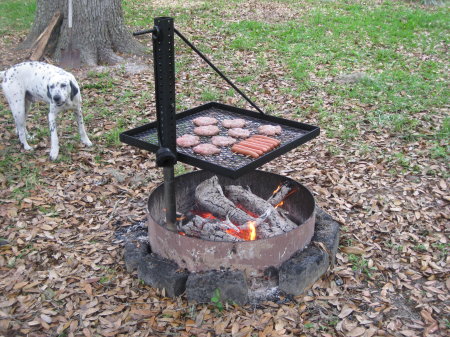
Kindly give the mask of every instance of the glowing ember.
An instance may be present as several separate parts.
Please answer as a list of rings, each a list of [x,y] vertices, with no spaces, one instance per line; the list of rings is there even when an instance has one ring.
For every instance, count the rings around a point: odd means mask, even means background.
[[[218,219],[213,214],[209,212],[206,212],[195,210],[190,211],[194,214],[206,219]]]
[[[254,213],[247,209],[241,204],[237,204],[236,207],[242,210],[248,214],[249,215],[255,218],[258,218],[258,215],[255,213]]]

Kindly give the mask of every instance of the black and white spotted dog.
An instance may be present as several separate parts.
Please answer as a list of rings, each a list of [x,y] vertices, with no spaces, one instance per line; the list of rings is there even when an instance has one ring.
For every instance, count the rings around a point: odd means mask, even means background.
[[[48,116],[51,139],[50,159],[56,160],[59,152],[59,146],[56,120],[58,112],[68,110],[73,110],[76,115],[81,142],[88,146],[92,145],[86,133],[84,125],[81,107],[81,96],[79,86],[74,76],[70,73],[58,67],[46,63],[38,62],[25,62],[16,65],[4,71],[0,72],[0,80],[3,80],[2,85],[4,94],[8,102],[15,121],[16,129],[19,139],[26,151],[32,149],[27,142],[28,134],[26,127],[26,119],[32,102],[37,101],[43,101],[49,104],[49,112]]]

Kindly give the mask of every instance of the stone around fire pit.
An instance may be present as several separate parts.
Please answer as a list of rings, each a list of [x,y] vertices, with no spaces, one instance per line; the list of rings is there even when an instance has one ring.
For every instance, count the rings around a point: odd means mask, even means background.
[[[190,272],[179,268],[178,264],[152,253],[149,245],[141,240],[137,240],[132,232],[124,237],[124,251],[125,265],[128,271],[137,270],[139,278],[143,280],[145,284],[158,288],[165,288],[167,296],[174,297],[185,293],[189,301],[200,302],[210,302],[216,289],[220,289],[220,297],[223,302],[232,302],[242,305],[249,303],[255,304],[266,300],[275,301],[276,294],[300,295],[308,289],[333,265],[339,242],[339,224],[320,208],[316,207],[316,226],[314,235],[309,246],[295,254],[278,268],[271,267],[266,270],[263,278],[257,280],[246,277],[244,272],[237,270],[213,270],[202,272]],[[263,287],[254,287],[255,284],[263,284]]]
[[[312,244],[306,249],[296,254],[282,264],[279,270],[279,289],[287,293],[294,295],[299,295],[303,292],[326,272],[329,266],[334,264],[335,256],[338,248],[339,240],[339,224],[321,209],[316,208],[316,224],[315,233],[312,239]]]
[[[199,273],[191,273],[188,278],[186,286],[186,294],[189,300],[199,302],[210,302],[217,288],[220,290],[220,297],[228,301],[243,305],[248,302],[248,295],[247,282],[244,273],[238,270],[236,271],[210,271]]]
[[[166,291],[166,295],[170,297],[175,297],[180,295],[186,290],[186,282],[189,274],[186,270],[180,269],[176,263],[152,253],[143,257],[137,266],[138,276],[144,283],[160,289],[164,288]]]

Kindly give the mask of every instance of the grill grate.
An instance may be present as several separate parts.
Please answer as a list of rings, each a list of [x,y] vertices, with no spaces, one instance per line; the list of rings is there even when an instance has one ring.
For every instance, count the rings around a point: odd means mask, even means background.
[[[224,175],[232,178],[236,178],[249,171],[258,167],[315,137],[319,134],[319,128],[309,125],[271,116],[259,114],[254,112],[213,102],[178,114],[176,120],[176,131],[177,137],[187,134],[194,134],[194,128],[193,119],[203,116],[213,117],[219,120],[220,135],[224,136],[228,135],[228,129],[223,127],[220,122],[226,119],[243,118],[248,124],[244,127],[250,131],[251,135],[256,134],[259,126],[269,124],[282,126],[282,135],[270,136],[281,141],[280,146],[256,159],[233,153],[230,146],[221,148],[221,154],[211,156],[204,156],[194,153],[192,148],[177,147],[177,156],[180,161]],[[121,140],[126,143],[155,152],[159,149],[157,126],[156,122],[122,133]],[[200,136],[201,143],[210,143],[212,137]]]

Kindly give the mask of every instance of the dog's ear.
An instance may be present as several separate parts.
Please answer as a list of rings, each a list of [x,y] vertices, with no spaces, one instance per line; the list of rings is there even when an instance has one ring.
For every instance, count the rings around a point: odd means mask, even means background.
[[[50,100],[52,98],[50,93],[49,86],[48,84],[47,87],[47,95]]]
[[[71,81],[70,82],[71,92],[70,96],[72,101],[74,97],[78,94],[79,90],[77,86],[75,86],[75,84]]]

